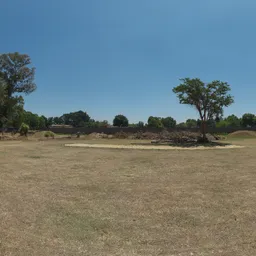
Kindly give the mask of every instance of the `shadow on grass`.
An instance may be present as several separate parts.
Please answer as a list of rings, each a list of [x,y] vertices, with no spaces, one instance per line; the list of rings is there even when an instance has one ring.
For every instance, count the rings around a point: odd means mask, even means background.
[[[227,146],[232,145],[231,143],[217,142],[208,142],[204,143],[194,142],[189,142],[185,143],[174,143],[168,144],[169,146],[182,147],[205,147],[207,148],[212,147],[210,148],[218,146],[219,147],[223,147]]]
[[[217,142],[208,142],[204,143],[194,142],[184,142],[180,143],[130,143],[133,145],[137,145],[150,146],[154,145],[155,146],[163,146],[178,147],[182,148],[199,147],[211,148],[216,147],[223,147],[232,145],[231,143]]]

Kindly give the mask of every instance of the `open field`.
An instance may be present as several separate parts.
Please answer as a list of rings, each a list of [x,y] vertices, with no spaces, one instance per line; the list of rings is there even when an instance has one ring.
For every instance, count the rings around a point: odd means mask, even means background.
[[[217,256],[252,256],[256,254],[256,139],[235,140],[235,145],[241,145],[246,147],[223,150],[183,150],[161,151],[147,150],[72,148],[64,147],[65,143],[76,143],[77,140],[20,141],[0,142],[0,255],[113,255],[125,255],[134,256],[138,255]],[[129,144],[129,140],[111,140],[113,144]],[[110,140],[89,140],[85,143],[109,143]]]

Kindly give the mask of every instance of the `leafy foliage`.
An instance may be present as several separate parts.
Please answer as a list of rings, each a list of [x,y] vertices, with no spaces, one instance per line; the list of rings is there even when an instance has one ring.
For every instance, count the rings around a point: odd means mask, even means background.
[[[187,126],[185,122],[180,122],[182,123],[179,123],[175,126],[178,128],[187,128]]]
[[[22,123],[19,130],[21,136],[27,136],[29,129],[29,125],[28,125],[24,123]]]
[[[120,115],[116,115],[113,121],[113,126],[122,127],[128,127],[129,123],[129,122],[126,116],[119,114]]]
[[[162,118],[161,121],[164,127],[167,128],[174,128],[176,125],[176,120],[171,117],[165,117],[167,118]]]
[[[34,82],[35,68],[30,68],[31,60],[29,56],[25,54],[20,54],[17,52],[13,53],[3,54],[0,55],[0,77],[4,79],[7,84],[8,88],[8,97],[11,97],[15,93],[24,93],[28,94],[32,92],[36,89],[36,85]]]
[[[159,117],[155,117],[151,116],[148,118],[148,122],[147,126],[153,128],[163,128],[163,124],[161,118]]]
[[[46,128],[47,126],[47,118],[43,116],[38,116],[38,115],[28,111],[24,111],[23,114],[23,121],[27,124],[29,125],[30,129],[35,130],[42,130]]]
[[[241,121],[238,117],[233,114],[234,115],[231,115],[224,119],[224,120],[227,124],[227,126],[232,127],[240,127],[241,125]]]
[[[246,127],[252,127],[256,125],[256,117],[255,115],[250,113],[247,113],[242,116],[242,121],[241,121],[243,126]]]
[[[198,124],[197,120],[193,119],[187,119],[186,122],[185,126],[188,128],[194,128],[198,127]]]
[[[148,122],[147,126],[153,128],[174,128],[176,125],[176,120],[171,117],[162,118],[160,117],[155,117],[151,116],[148,118]]]

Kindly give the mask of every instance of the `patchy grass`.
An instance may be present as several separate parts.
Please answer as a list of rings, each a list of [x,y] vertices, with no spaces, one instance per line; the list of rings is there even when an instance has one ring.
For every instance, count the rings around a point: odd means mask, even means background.
[[[46,140],[48,141],[0,142],[0,201],[0,255],[136,255],[177,255],[181,256],[200,255],[214,255],[250,256],[256,254],[255,238],[256,234],[256,189],[255,166],[256,140],[237,141],[236,143],[247,147],[238,149],[188,151],[176,150],[172,151],[110,150],[63,147],[71,140]],[[114,143],[131,143],[126,140],[111,140]],[[100,143],[104,140],[90,140],[90,143]]]

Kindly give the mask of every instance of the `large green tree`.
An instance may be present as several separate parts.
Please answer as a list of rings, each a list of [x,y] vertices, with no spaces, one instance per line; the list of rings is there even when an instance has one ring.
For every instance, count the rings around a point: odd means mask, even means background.
[[[2,79],[6,85],[5,89],[6,91],[6,97],[0,111],[1,111],[1,125],[2,127],[6,125],[16,118],[17,118],[17,115],[21,116],[21,110],[23,107],[24,101],[21,95],[17,95],[20,93],[28,94],[34,91],[36,88],[34,81],[35,68],[30,67],[31,61],[29,56],[25,54],[21,54],[17,53],[0,54],[0,79]]]
[[[119,114],[120,115],[116,115],[113,121],[113,126],[122,127],[128,127],[129,123],[128,118],[126,116]]]
[[[229,94],[230,88],[230,84],[216,80],[210,83],[206,83],[202,82],[199,78],[192,79],[188,78],[183,78],[185,79],[181,79],[181,84],[173,88],[173,91],[177,96],[181,104],[186,104],[192,106],[197,110],[202,124],[201,129],[203,136],[203,140],[206,141],[206,125],[209,120],[214,120],[219,117],[223,115],[223,108],[230,106],[234,102],[233,97]]]

